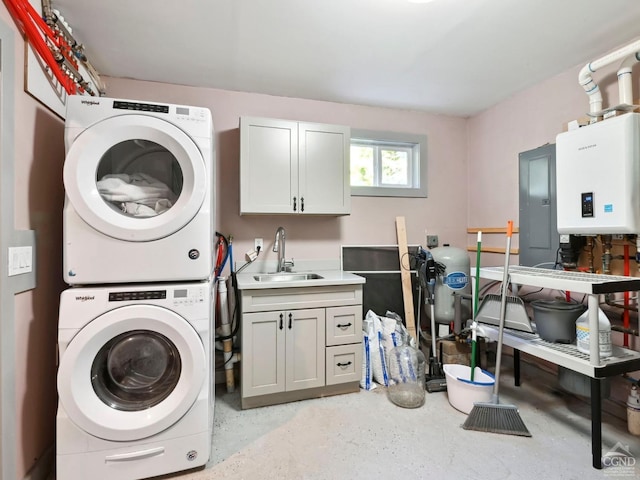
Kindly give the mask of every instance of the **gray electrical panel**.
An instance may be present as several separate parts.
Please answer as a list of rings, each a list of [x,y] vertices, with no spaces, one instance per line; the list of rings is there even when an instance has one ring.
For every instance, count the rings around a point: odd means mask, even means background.
[[[519,264],[525,266],[538,266],[544,268],[554,268],[559,248],[559,235],[557,231],[555,160],[555,144],[550,144],[519,154]]]

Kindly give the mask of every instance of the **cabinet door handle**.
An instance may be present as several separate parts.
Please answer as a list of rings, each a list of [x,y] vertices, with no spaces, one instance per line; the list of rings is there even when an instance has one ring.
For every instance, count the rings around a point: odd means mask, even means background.
[[[343,368],[348,366],[352,364],[352,363],[353,362],[349,361],[345,363],[337,363],[336,365],[339,367]]]
[[[304,197],[301,197],[300,202],[301,206],[300,204],[301,209],[300,207],[301,212],[304,212]]]
[[[293,210],[294,212],[297,211],[297,197],[294,196],[293,199]]]
[[[288,328],[291,329],[292,327],[292,315],[293,314],[289,313],[289,321]]]
[[[283,328],[283,316],[282,312],[279,316],[280,320],[279,325],[279,329],[282,330]]]
[[[353,323],[349,323],[345,324],[337,324],[336,326],[339,328],[346,328],[351,326],[352,324]]]

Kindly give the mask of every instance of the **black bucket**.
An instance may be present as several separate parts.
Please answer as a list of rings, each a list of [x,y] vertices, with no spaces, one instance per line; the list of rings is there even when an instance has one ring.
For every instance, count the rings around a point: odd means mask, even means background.
[[[587,308],[584,304],[578,303],[574,303],[558,300],[535,300],[531,302],[534,314],[533,316],[536,326],[536,331],[541,338],[550,342],[570,344],[576,342],[576,329],[575,322],[579,317]]]

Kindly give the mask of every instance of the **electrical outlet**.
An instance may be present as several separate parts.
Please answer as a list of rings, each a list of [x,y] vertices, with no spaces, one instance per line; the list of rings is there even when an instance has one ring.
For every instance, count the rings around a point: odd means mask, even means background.
[[[262,251],[263,249],[263,239],[261,238],[255,238],[254,243],[254,248],[256,252],[258,251]]]
[[[438,236],[436,235],[427,235],[426,241],[428,249],[429,248],[433,248],[438,246]]]

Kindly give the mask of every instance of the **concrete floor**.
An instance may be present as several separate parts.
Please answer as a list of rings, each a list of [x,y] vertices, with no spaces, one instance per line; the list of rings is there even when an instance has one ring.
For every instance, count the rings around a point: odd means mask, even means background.
[[[555,376],[532,365],[522,364],[522,387],[513,387],[513,377],[505,358],[500,389],[500,402],[518,405],[522,419],[532,434],[531,438],[464,430],[460,428],[467,416],[450,407],[446,393],[426,394],[425,405],[416,409],[403,409],[390,402],[383,387],[375,390],[241,411],[238,392],[227,394],[223,384],[217,387],[212,455],[206,468],[158,478],[183,480],[254,479],[408,479],[581,479],[607,479],[640,478],[640,466],[636,465],[626,470],[620,467],[597,470],[592,468],[589,405],[583,400],[559,390]],[[628,448],[636,463],[640,464],[640,438],[630,435],[623,419],[604,414],[603,419],[603,456],[619,443]]]

